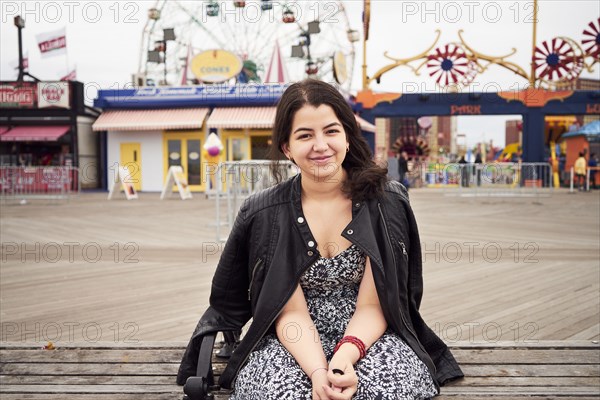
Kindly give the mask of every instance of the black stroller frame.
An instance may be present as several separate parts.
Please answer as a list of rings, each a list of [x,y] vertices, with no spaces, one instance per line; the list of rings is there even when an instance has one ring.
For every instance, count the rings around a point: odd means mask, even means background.
[[[183,400],[214,400],[214,392],[221,390],[219,385],[215,383],[214,375],[212,365],[212,358],[216,337],[219,331],[215,331],[204,334],[202,339],[199,352],[196,376],[191,376],[187,379],[183,389],[184,393]],[[215,354],[215,356],[224,360],[229,359],[232,353],[239,343],[241,331],[222,330],[224,339],[222,346]]]

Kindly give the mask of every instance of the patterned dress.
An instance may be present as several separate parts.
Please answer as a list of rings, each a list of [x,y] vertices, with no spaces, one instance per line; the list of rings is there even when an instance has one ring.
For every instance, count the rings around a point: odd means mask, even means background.
[[[336,343],[342,338],[346,327],[355,310],[358,288],[365,270],[366,258],[356,246],[352,246],[332,258],[320,258],[306,271],[300,281],[307,303],[309,312],[319,333],[326,357],[330,361]],[[380,400],[425,399],[433,397],[437,392],[428,369],[407,344],[397,334],[387,331],[368,349],[366,357],[360,360],[355,366],[358,379],[358,388],[353,400]],[[239,373],[230,400],[312,400],[312,386],[310,380],[293,357],[283,346],[273,333],[262,338]]]

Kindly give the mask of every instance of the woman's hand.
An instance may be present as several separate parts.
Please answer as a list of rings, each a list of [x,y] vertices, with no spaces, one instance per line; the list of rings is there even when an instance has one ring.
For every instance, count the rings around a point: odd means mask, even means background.
[[[328,381],[331,383],[331,386],[327,386],[323,388],[329,399],[334,400],[350,400],[357,390],[358,378],[351,362],[344,361],[340,358],[336,359],[335,355],[330,364],[330,368],[327,374]],[[340,375],[339,370],[344,373]]]
[[[313,373],[311,377],[312,385],[312,400],[330,400],[330,398],[327,394],[324,388],[325,387],[329,388],[330,384],[328,377],[328,372],[326,368],[322,368],[317,370]]]

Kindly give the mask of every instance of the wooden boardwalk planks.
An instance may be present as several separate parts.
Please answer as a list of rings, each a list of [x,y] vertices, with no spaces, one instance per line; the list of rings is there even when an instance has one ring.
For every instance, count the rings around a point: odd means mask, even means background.
[[[158,194],[141,193],[138,201],[107,201],[105,193],[84,193],[63,205],[2,205],[0,224],[2,255],[0,266],[0,308],[2,319],[0,342],[54,341],[61,344],[82,341],[91,345],[101,341],[116,344],[134,341],[187,340],[207,305],[211,279],[223,244],[215,241],[215,202],[197,195],[193,200],[158,200]],[[467,198],[445,197],[441,192],[421,189],[409,192],[419,225],[425,258],[424,272],[425,290],[421,309],[426,322],[447,342],[477,341],[529,343],[535,340],[600,340],[600,272],[598,256],[600,249],[600,198],[596,192],[571,194],[558,190],[550,198]],[[498,247],[503,255],[496,262],[492,256]],[[75,243],[73,257],[69,255],[68,243]],[[95,255],[98,248],[102,256],[97,261]],[[57,247],[63,253],[56,259]]]

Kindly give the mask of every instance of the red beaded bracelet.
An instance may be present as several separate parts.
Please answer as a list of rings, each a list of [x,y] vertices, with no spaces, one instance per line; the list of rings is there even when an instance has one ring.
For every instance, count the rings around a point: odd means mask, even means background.
[[[334,349],[334,354],[336,353],[341,346],[345,343],[351,343],[357,347],[359,351],[360,354],[359,359],[365,358],[366,354],[366,347],[363,341],[360,339],[354,336],[345,336],[339,341]]]

